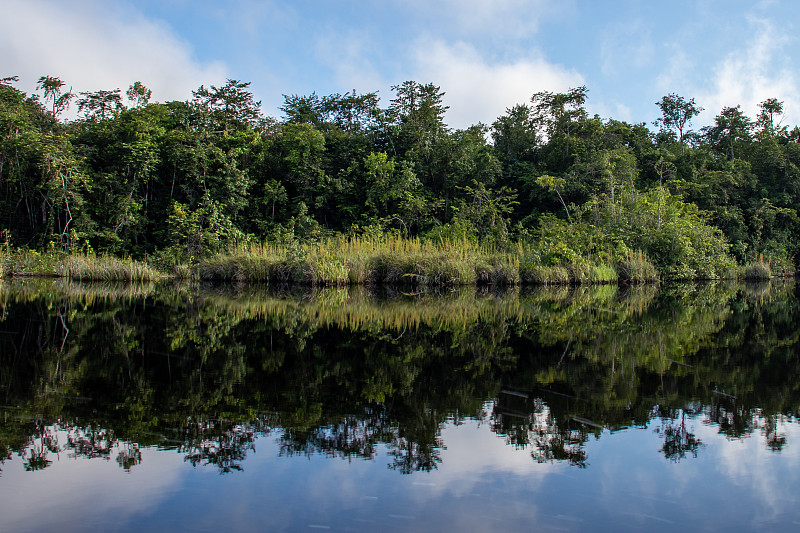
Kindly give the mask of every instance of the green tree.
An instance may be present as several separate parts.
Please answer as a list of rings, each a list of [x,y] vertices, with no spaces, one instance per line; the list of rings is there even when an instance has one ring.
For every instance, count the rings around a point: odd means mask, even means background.
[[[152,91],[145,86],[139,81],[135,81],[128,89],[126,92],[127,99],[131,102],[133,107],[140,107],[148,104],[152,96]]]
[[[550,144],[558,143],[563,150],[563,155],[566,159],[570,153],[570,137],[573,132],[575,123],[588,117],[584,108],[588,90],[584,85],[576,88],[570,88],[566,93],[556,93],[545,91],[535,93],[531,99],[533,115],[533,119],[543,134],[547,136]]]
[[[566,203],[561,193],[566,181],[563,177],[557,177],[546,174],[543,174],[535,179],[536,184],[550,192],[555,192],[559,199],[559,200],[565,211],[568,219],[571,224],[572,219]]]
[[[692,119],[703,111],[702,107],[696,105],[694,98],[687,100],[673,92],[656,102],[662,113],[662,117],[655,121],[654,125],[663,129],[677,132],[677,140],[681,147],[681,153],[684,153],[685,147],[684,142],[688,134]]]
[[[207,113],[211,122],[210,126],[216,131],[227,135],[233,131],[239,131],[255,127],[258,123],[261,116],[260,112],[261,102],[255,100],[253,94],[248,90],[250,83],[232,79],[228,79],[224,85],[220,87],[212,85],[208,88],[202,86],[193,93],[193,101],[203,112]]]
[[[782,126],[783,108],[783,102],[775,98],[769,98],[759,104],[759,112],[756,123],[760,133],[767,137],[773,137],[785,131],[787,128]]]
[[[52,115],[57,117],[63,112],[68,109],[70,102],[74,96],[71,90],[62,94],[62,88],[66,85],[63,81],[56,77],[48,76],[43,76],[38,79],[37,88],[44,91],[44,101],[50,100]]]
[[[738,144],[751,142],[750,132],[752,128],[752,122],[741,110],[739,105],[732,107],[725,107],[715,119],[715,123],[713,127],[703,129],[712,145],[718,148],[724,146],[727,153],[730,157],[731,162],[736,156],[735,146]]]
[[[83,113],[86,120],[95,121],[100,121],[109,119],[115,116],[125,109],[119,88],[112,90],[102,90],[91,92],[81,92],[82,97],[78,101],[78,108],[79,112]]]

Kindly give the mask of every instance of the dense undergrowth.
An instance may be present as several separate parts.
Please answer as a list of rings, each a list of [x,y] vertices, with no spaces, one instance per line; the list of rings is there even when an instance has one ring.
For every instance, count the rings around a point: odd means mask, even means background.
[[[628,283],[649,283],[662,280],[711,279],[737,279],[754,280],[795,274],[790,265],[763,258],[740,267],[730,260],[723,262],[724,269],[714,270],[707,266],[706,275],[683,276],[680,269],[661,269],[643,252],[624,249],[617,254],[603,252],[591,255],[580,255],[575,250],[562,248],[556,253],[545,243],[532,244],[519,242],[512,246],[500,248],[467,241],[455,242],[436,242],[390,237],[374,239],[341,236],[316,242],[283,244],[268,243],[244,245],[194,261],[168,264],[158,264],[93,254],[41,253],[29,250],[6,251],[0,254],[0,277],[55,276],[84,281],[141,281],[171,278],[264,283],[287,283],[324,286],[366,285],[375,286],[431,287],[477,285],[582,285]]]

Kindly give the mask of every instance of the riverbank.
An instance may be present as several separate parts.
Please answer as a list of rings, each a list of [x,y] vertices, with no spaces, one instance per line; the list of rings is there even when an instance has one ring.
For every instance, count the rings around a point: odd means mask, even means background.
[[[432,287],[482,285],[573,285],[654,283],[663,280],[700,280],[709,278],[701,276],[676,277],[660,271],[643,252],[627,252],[618,257],[575,257],[570,261],[546,264],[534,247],[520,243],[503,249],[467,242],[433,242],[416,239],[386,239],[336,238],[313,243],[296,243],[284,244],[266,243],[243,246],[202,259],[165,265],[104,255],[44,253],[28,250],[5,251],[0,256],[0,277],[51,276],[84,281],[143,281],[172,278],[265,283],[286,283],[319,286],[342,286],[351,285]],[[713,279],[757,280],[794,276],[794,270],[784,265],[772,264],[768,259],[760,258],[754,262],[730,269]]]

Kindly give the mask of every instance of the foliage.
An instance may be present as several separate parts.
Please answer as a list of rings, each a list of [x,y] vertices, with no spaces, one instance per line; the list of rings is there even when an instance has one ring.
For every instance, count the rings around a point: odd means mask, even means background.
[[[693,133],[691,123],[702,108],[692,99],[669,93],[657,103],[662,115],[653,133],[644,125],[591,116],[585,110],[587,87],[533,94],[529,102],[511,107],[489,127],[479,124],[458,130],[447,128],[445,95],[436,84],[409,81],[393,86],[388,106],[383,108],[376,93],[286,96],[281,120],[264,116],[247,82],[231,79],[221,86],[200,86],[187,101],[151,102],[152,92],[137,80],[123,94],[119,89],[83,92],[76,97],[58,77],[41,76],[36,96],[15,89],[13,76],[0,81],[0,222],[10,246],[75,253],[88,249],[118,257],[153,258],[163,268],[191,271],[192,265],[244,243],[266,240],[280,244],[307,244],[367,227],[406,238],[512,250],[517,244],[530,247],[530,262],[522,257],[523,279],[535,279],[533,267],[565,267],[571,284],[614,277],[591,273],[594,267],[611,268],[624,278],[632,270],[620,267],[633,253],[655,266],[661,277],[697,279],[736,275],[734,262],[753,263],[763,256],[775,273],[793,273],[800,245],[795,237],[800,230],[800,129],[782,124],[783,102],[774,97],[763,101],[754,120],[735,105],[722,109],[711,125]],[[63,110],[76,98],[80,119],[64,123]],[[348,279],[364,279],[363,274],[349,270]],[[553,270],[551,279],[564,279],[560,270]]]

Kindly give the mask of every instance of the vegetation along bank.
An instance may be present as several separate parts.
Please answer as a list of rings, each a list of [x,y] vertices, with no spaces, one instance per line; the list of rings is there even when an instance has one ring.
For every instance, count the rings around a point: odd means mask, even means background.
[[[382,106],[377,93],[285,96],[281,119],[264,116],[247,83],[229,79],[223,86],[202,86],[185,101],[150,102],[151,91],[137,81],[124,94],[118,89],[72,94],[58,77],[42,76],[37,95],[15,89],[15,76],[0,80],[0,276],[57,275],[80,279],[152,279],[164,276],[319,284],[398,284],[402,285],[615,283],[668,279],[761,278],[794,274],[800,230],[800,128],[782,124],[783,103],[775,98],[763,101],[756,117],[748,117],[739,106],[722,108],[711,126],[692,130],[692,121],[702,109],[693,100],[671,93],[656,103],[662,115],[651,127],[588,115],[584,106],[589,91],[583,86],[562,93],[538,92],[490,124],[452,130],[445,123],[444,93],[437,86],[409,81],[393,87],[389,106]],[[70,104],[78,109],[76,119],[65,119]]]

